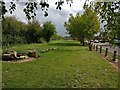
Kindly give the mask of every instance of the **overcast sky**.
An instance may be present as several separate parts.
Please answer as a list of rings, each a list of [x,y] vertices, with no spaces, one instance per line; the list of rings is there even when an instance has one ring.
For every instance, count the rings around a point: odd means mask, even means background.
[[[62,10],[57,10],[56,7],[55,2],[59,0],[48,0],[49,6],[50,4],[48,12],[49,15],[46,17],[44,16],[44,12],[40,11],[42,10],[40,9],[37,10],[37,14],[36,18],[39,22],[41,25],[45,23],[44,22],[48,21],[52,21],[56,27],[57,31],[59,35],[66,36],[66,34],[67,36],[66,31],[64,27],[64,22],[66,22],[68,20],[69,16],[69,14],[73,13],[73,15],[77,14],[78,13],[82,14],[83,12],[83,7],[85,0],[74,0],[74,3],[73,1],[71,8],[70,5],[65,2],[62,7]],[[18,19],[24,22],[27,22],[27,20],[23,11],[22,11],[24,7],[25,1],[26,0],[20,0],[18,4],[17,2],[17,8],[15,12],[11,15],[8,13],[5,15],[10,16],[14,16]],[[6,3],[9,8],[9,2],[12,0],[4,0],[8,3]],[[41,0],[37,0],[38,2]]]
[[[71,8],[70,5],[65,2],[62,7],[62,10],[57,10],[56,7],[55,2],[59,0],[48,0],[49,6],[50,4],[48,12],[49,15],[46,17],[44,17],[44,12],[40,11],[42,10],[40,9],[37,10],[37,14],[36,19],[40,22],[38,23],[42,24],[47,21],[52,21],[56,27],[58,34],[64,36],[66,35],[66,31],[64,27],[64,22],[66,22],[68,20],[70,12],[71,14],[72,12],[74,16],[77,12],[78,13],[82,14],[83,12],[83,7],[85,0],[74,0],[74,3],[73,1]],[[23,11],[22,11],[24,7],[25,1],[26,0],[20,0],[19,4],[18,2],[17,4],[17,8],[15,12],[11,15],[8,13],[5,15],[10,16],[14,16],[18,19],[24,22],[27,22],[27,20]],[[12,0],[6,0],[7,3],[6,3],[9,8],[9,2]],[[38,2],[41,0],[37,0]]]

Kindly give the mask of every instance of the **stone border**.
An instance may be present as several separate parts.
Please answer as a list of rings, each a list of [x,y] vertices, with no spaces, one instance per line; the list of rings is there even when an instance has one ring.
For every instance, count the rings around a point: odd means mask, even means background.
[[[20,60],[7,61],[3,61],[1,62],[13,63],[19,63],[30,62],[36,60],[36,58],[32,57],[28,57],[28,58]]]
[[[18,60],[20,59],[8,60],[7,61],[0,59],[3,61],[1,62],[14,63],[19,63],[28,62],[36,60],[36,58],[37,58],[41,57],[38,55],[38,57],[31,56],[33,57],[27,56],[27,58],[22,59]],[[49,49],[41,50],[40,54],[41,53],[43,53],[48,52],[53,50],[57,50],[59,48],[47,48]],[[31,50],[28,50],[29,53]],[[35,52],[36,52],[36,51],[35,50]]]

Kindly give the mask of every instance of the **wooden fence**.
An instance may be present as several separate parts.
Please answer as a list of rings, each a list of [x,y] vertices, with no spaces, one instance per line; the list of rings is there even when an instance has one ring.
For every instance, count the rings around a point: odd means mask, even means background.
[[[113,61],[117,61],[115,60],[120,59],[120,56],[117,55],[117,51],[115,49],[113,53],[109,52],[109,49],[107,47],[104,51],[102,46],[94,45],[89,45],[89,50],[92,51],[93,50],[100,53],[106,57],[110,57]]]

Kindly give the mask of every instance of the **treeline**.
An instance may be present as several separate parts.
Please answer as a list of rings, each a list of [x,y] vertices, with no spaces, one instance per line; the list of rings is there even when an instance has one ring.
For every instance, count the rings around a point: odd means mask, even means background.
[[[58,36],[56,32],[56,28],[54,24],[53,25],[51,21],[49,21],[45,22],[42,27],[38,21],[36,21],[28,22],[27,24],[23,23],[24,22],[19,21],[14,17],[7,17],[3,20],[2,21],[2,46],[8,47],[9,46],[17,44],[24,44],[28,43],[26,44],[33,43],[39,43],[43,42],[40,40],[43,39],[49,43],[51,37],[54,37],[52,38],[56,37],[57,39],[57,36],[59,40],[60,36]]]

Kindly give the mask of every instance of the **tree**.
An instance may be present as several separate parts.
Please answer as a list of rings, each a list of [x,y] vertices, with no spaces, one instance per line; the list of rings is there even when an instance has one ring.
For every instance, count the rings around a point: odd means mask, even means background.
[[[22,34],[23,30],[25,31],[25,24],[17,20],[16,18],[12,17],[6,17],[5,20],[2,20],[2,25],[3,23],[2,28],[2,43],[3,41],[2,45],[5,46],[7,46],[12,45],[18,43],[25,43],[25,37],[24,39],[25,35],[26,34]]]
[[[39,22],[37,21],[31,21],[33,22],[29,22],[27,25],[27,29],[26,34],[27,43],[38,43],[42,41],[40,41],[41,35],[42,27],[41,27]]]
[[[2,28],[2,45],[6,47],[7,46],[9,46],[17,44],[32,43],[38,43],[40,42],[41,34],[42,27],[40,25],[38,21],[29,22],[28,24],[22,23],[24,22],[19,21],[14,17],[4,17],[6,18],[2,20],[2,25],[3,23]]]
[[[116,39],[120,40],[120,1],[118,0],[113,0],[115,1],[108,2],[104,1],[106,2],[90,2],[90,3],[89,7],[90,5],[94,11],[97,12],[97,16],[98,15],[101,22],[102,23],[104,24],[104,32],[106,33],[105,36],[106,38],[107,36],[106,40],[107,38],[112,45],[114,43],[114,39]],[[88,6],[89,5],[85,3],[88,1],[90,0],[86,0],[86,2],[85,1],[84,7]]]
[[[44,23],[43,28],[41,33],[43,38],[45,39],[47,43],[49,43],[51,36],[55,34],[56,32],[56,26],[55,28],[54,23],[53,25],[51,21],[48,21]]]
[[[83,15],[83,20],[85,21],[83,21],[85,33],[85,37],[89,40],[93,39],[94,35],[95,34],[99,32],[100,30],[100,22],[96,12],[93,11],[91,7],[87,7],[86,6],[85,11]]]
[[[62,36],[57,34],[56,32],[53,36],[52,34],[51,40],[59,40],[64,38]]]
[[[78,38],[78,42],[79,40],[82,44],[83,41],[82,39],[84,36],[83,31],[84,33],[84,29],[81,28],[83,28],[82,25],[82,15],[81,17],[78,13],[75,17],[71,14],[70,13],[70,17],[67,23],[66,21],[64,25],[68,33],[69,35],[70,33],[70,36],[74,38]]]
[[[101,22],[101,23],[105,23],[103,22],[107,23],[103,26],[106,28],[107,28],[107,32],[110,33],[110,32],[114,34],[112,37],[111,36],[111,34],[110,34],[107,36],[111,38],[110,40],[113,40],[115,38],[120,39],[120,10],[119,12],[120,8],[120,1],[114,0],[116,1],[110,2],[95,2],[92,4],[90,5],[93,6],[94,11],[97,12],[98,16],[99,15]]]
[[[83,15],[81,15],[77,14],[75,17],[72,15],[70,15],[70,17],[67,23],[66,21],[64,27],[65,25],[66,29],[71,36],[74,37],[78,38],[78,39],[82,44],[83,46],[84,44],[84,42],[85,38],[89,40],[93,38],[94,34],[95,34],[100,31],[100,22],[99,22],[97,14],[89,7],[88,6],[85,10]]]

